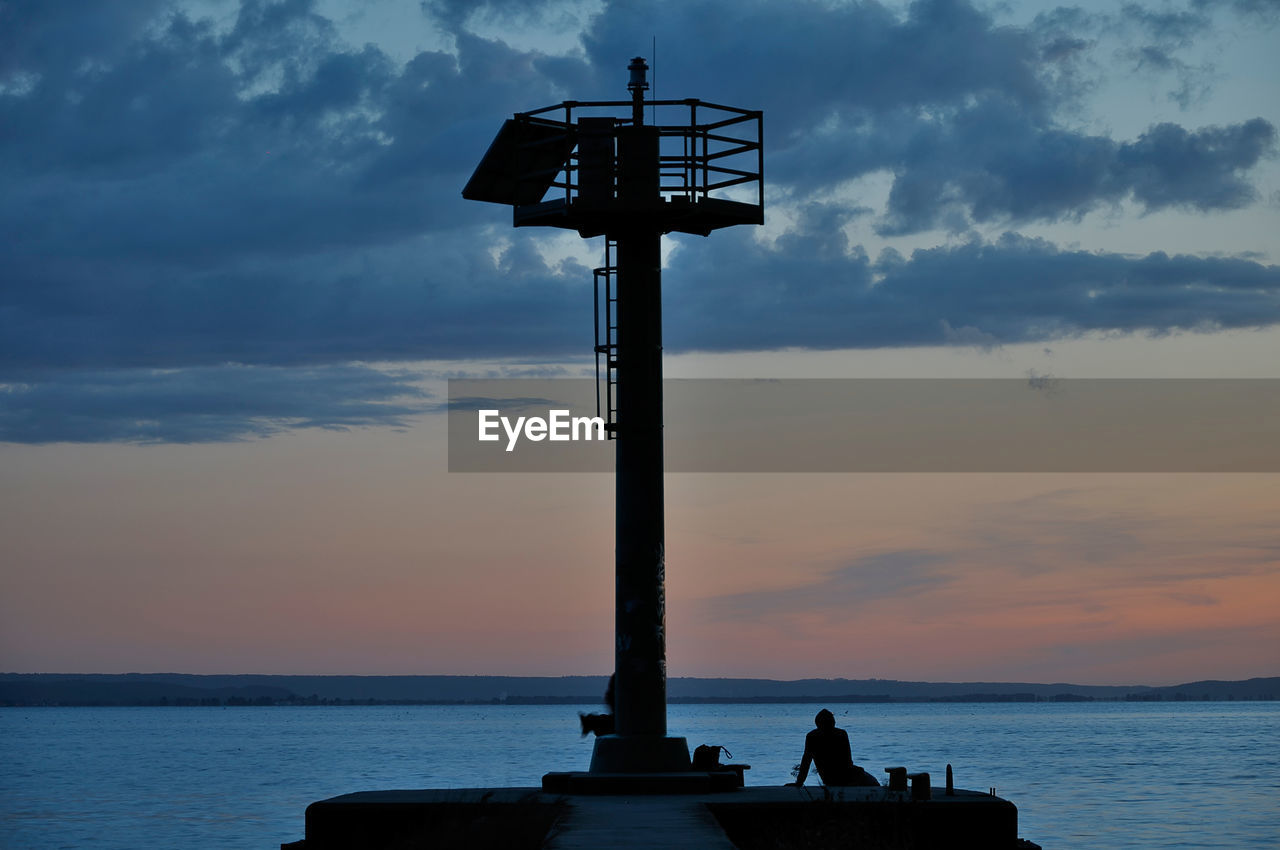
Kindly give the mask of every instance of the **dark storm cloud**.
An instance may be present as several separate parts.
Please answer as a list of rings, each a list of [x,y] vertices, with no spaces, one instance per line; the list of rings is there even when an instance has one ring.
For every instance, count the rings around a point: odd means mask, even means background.
[[[504,356],[591,350],[591,271],[571,261],[547,267],[532,247],[533,236],[524,230],[494,259],[483,244],[440,236],[416,240],[409,246],[333,250],[301,258],[276,257],[181,272],[118,260],[65,259],[13,268],[28,284],[16,289],[0,312],[0,364],[28,369],[49,366],[70,368],[214,365],[229,362],[287,365],[379,360]]]
[[[148,376],[148,369],[192,369],[232,363],[317,367],[355,361],[562,355],[590,351],[590,273],[578,263],[544,260],[536,235],[510,229],[506,211],[461,200],[458,192],[505,115],[572,97],[619,97],[626,58],[644,51],[660,17],[659,96],[698,96],[766,110],[770,188],[795,200],[845,179],[887,171],[894,181],[887,210],[824,202],[803,209],[803,225],[765,252],[743,234],[721,234],[676,257],[669,272],[670,348],[889,345],[973,339],[1032,339],[1073,330],[1234,326],[1275,322],[1275,269],[1244,261],[1167,258],[1169,285],[1133,283],[1153,261],[1077,254],[1008,240],[873,262],[839,230],[851,217],[873,215],[882,233],[1077,218],[1093,208],[1131,198],[1142,209],[1229,210],[1253,201],[1248,170],[1276,147],[1274,127],[1250,115],[1221,128],[1161,124],[1130,140],[1083,134],[1056,118],[1072,95],[1072,71],[1100,24],[1066,9],[1024,28],[1003,26],[964,0],[924,0],[901,15],[875,3],[608,3],[586,30],[582,52],[553,57],[474,34],[472,24],[553,25],[566,13],[557,2],[428,3],[423,7],[451,37],[451,51],[423,51],[400,63],[373,45],[352,46],[310,0],[243,0],[232,21],[217,25],[172,2],[57,4],[0,0],[0,319],[0,383],[21,384],[24,411],[58,387],[97,403],[99,383],[75,375],[115,368],[132,370],[121,397],[147,380],[179,396],[190,383]],[[1123,13],[1166,51],[1196,37],[1197,15],[1161,17],[1135,6]],[[307,380],[355,393],[337,372],[317,371]],[[30,427],[10,424],[5,433],[37,439]],[[1255,288],[1233,287],[1230,281],[1253,275]],[[131,433],[104,423],[103,435]]]
[[[696,86],[722,102],[767,105],[771,178],[800,193],[822,190],[838,182],[885,169],[893,174],[893,188],[881,232],[898,235],[939,228],[964,231],[971,223],[1074,220],[1098,206],[1132,198],[1149,211],[1177,205],[1203,210],[1238,208],[1256,198],[1243,175],[1275,147],[1275,129],[1262,119],[1220,128],[1189,129],[1162,123],[1131,143],[1060,127],[1054,109],[1075,93],[1069,65],[1087,43],[1070,33],[1094,33],[1115,23],[1113,18],[1063,8],[1025,29],[997,26],[990,17],[963,0],[921,0],[902,17],[875,3],[841,5],[756,3],[737,8],[734,27],[723,27],[725,10],[718,0],[658,5],[613,4],[586,42],[597,68],[637,47],[635,33],[651,31],[660,18],[662,31],[679,39],[661,52],[674,58],[662,74],[669,95]],[[1151,58],[1184,45],[1210,25],[1207,16],[1196,12],[1158,13],[1130,3],[1119,17],[1152,41],[1146,49]],[[1167,176],[1175,165],[1182,182],[1179,192],[1146,192],[1145,175]]]
[[[552,99],[549,89],[531,69],[532,58],[479,39],[462,40],[459,57],[423,52],[399,70],[375,47],[342,53],[325,23],[296,1],[285,6],[246,4],[233,31],[219,37],[207,26],[174,15],[154,37],[138,33],[131,47],[108,66],[84,56],[83,70],[37,71],[32,89],[23,96],[0,98],[0,124],[17,130],[0,139],[10,193],[0,223],[20,237],[9,259],[47,262],[51,257],[122,258],[138,264],[222,265],[248,255],[298,256],[339,246],[377,244],[484,219],[482,212],[457,200],[457,187],[491,135],[494,117],[472,118],[478,102],[500,110],[530,96]]]
[[[294,369],[271,367],[227,366],[172,370],[79,371],[52,376],[37,374],[16,376],[11,384],[0,385],[0,441],[31,443],[124,441],[193,443],[225,441],[261,437],[292,428],[346,429],[359,426],[399,426],[411,415],[422,412],[426,394],[412,383],[416,376],[408,373],[389,374],[357,365]]]
[[[915,251],[908,259],[888,250],[874,261],[857,250],[846,256],[821,245],[839,244],[842,232],[808,230],[805,235],[781,239],[778,251],[762,248],[745,235],[725,234],[676,255],[667,299],[667,347],[725,349],[753,347],[804,346],[822,348],[960,344],[996,345],[1111,330],[1154,333],[1171,331],[1262,327],[1280,322],[1280,267],[1234,258],[1206,258],[1157,252],[1138,259],[1118,254],[1062,250],[1048,241],[1008,234],[993,243],[980,242]]]
[[[1240,176],[1275,147],[1276,132],[1274,127],[1262,119],[1254,119],[1231,128],[1209,127],[1192,133],[1177,125],[1165,123],[1156,126],[1133,143],[1122,145],[1117,156],[1122,172],[1131,186],[1134,197],[1151,209],[1180,204],[1192,206],[1203,211],[1241,207],[1256,199],[1257,191]]]
[[[879,229],[885,234],[904,234],[937,227],[965,231],[970,219],[978,222],[1075,220],[1099,205],[1132,197],[1150,212],[1169,207],[1190,207],[1204,212],[1244,207],[1259,195],[1243,174],[1276,147],[1276,128],[1261,118],[1228,127],[1209,127],[1191,131],[1172,123],[1157,124],[1133,142],[1117,143],[1107,138],[1030,127],[997,105],[981,105],[956,116],[944,137],[922,139],[900,157],[908,165],[893,182],[886,219]]]
[[[1066,86],[1076,80],[1063,69],[1086,44],[1066,33],[1101,29],[1110,19],[1066,10],[1025,29],[999,26],[965,1],[937,0],[913,3],[904,19],[878,5],[748,4],[735,27],[723,28],[724,8],[715,0],[662,6],[662,32],[679,33],[681,43],[666,49],[675,68],[663,68],[669,93],[695,82],[722,102],[766,104],[770,133],[770,177],[799,193],[820,191],[842,181],[885,169],[893,174],[893,186],[881,233],[901,235],[937,228],[964,231],[972,223],[1074,220],[1095,208],[1132,198],[1149,212],[1174,205],[1206,210],[1239,208],[1256,198],[1243,174],[1275,148],[1275,129],[1262,118],[1230,126],[1191,130],[1162,123],[1130,143],[1059,126],[1054,108],[1075,93]],[[635,32],[650,29],[659,14],[632,4],[621,4],[587,40],[589,52],[598,68],[635,45]],[[1148,53],[1173,50],[1209,25],[1197,12],[1158,14],[1131,4],[1123,17],[1155,40]],[[1175,192],[1148,192],[1147,175],[1169,176],[1175,167],[1181,184]]]

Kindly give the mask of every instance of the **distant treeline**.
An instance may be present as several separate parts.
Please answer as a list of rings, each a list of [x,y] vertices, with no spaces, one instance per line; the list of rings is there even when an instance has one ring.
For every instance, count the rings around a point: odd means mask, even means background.
[[[20,674],[0,674],[0,706],[180,706],[187,707],[405,705],[599,705],[607,677],[494,677],[208,676],[184,674]],[[1280,698],[1280,676],[1231,682],[1205,681],[1169,687],[1002,683],[930,683],[883,680],[834,680],[672,679],[669,684],[670,704],[994,703],[1125,701],[1159,702],[1273,700]]]

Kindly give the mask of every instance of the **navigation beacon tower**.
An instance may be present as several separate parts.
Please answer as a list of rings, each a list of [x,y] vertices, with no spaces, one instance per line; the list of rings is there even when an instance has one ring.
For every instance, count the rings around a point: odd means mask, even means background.
[[[518,114],[505,122],[461,194],[467,199],[512,205],[514,226],[547,226],[575,230],[584,238],[605,236],[605,265],[595,270],[597,407],[616,446],[615,734],[597,738],[590,768],[592,774],[646,773],[690,770],[686,739],[667,736],[666,693],[661,294],[661,235],[672,232],[704,235],[727,226],[763,223],[763,113],[694,100],[646,100],[648,63],[638,56],[629,63],[629,101],[571,101]],[[653,112],[653,124],[644,123],[646,107]],[[658,118],[684,119],[659,124]]]

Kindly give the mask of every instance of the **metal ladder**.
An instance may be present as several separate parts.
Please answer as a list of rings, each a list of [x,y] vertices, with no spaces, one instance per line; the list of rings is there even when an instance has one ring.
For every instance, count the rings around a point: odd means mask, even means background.
[[[606,439],[616,439],[617,400],[616,396],[617,374],[617,335],[616,258],[617,242],[606,235],[604,266],[594,269],[594,309],[596,373],[596,415],[605,418]],[[603,406],[601,394],[601,359],[604,355],[605,373]]]

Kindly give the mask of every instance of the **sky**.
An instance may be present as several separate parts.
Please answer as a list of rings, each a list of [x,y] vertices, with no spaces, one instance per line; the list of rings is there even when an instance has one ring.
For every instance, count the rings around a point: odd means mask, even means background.
[[[607,475],[448,473],[444,381],[451,377],[576,377],[591,373],[591,268],[601,263],[602,240],[511,225],[509,209],[462,200],[460,191],[505,117],[565,100],[624,99],[627,61],[648,57],[658,98],[696,97],[765,113],[765,225],[664,239],[664,348],[670,377],[1280,378],[1280,5],[1272,0],[1133,2],[734,2],[214,0],[51,3],[0,0],[0,670],[12,671],[567,675],[612,668],[612,478]],[[928,679],[1164,684],[1280,673],[1280,474],[1159,473],[669,474],[667,481],[668,667],[671,675]]]

